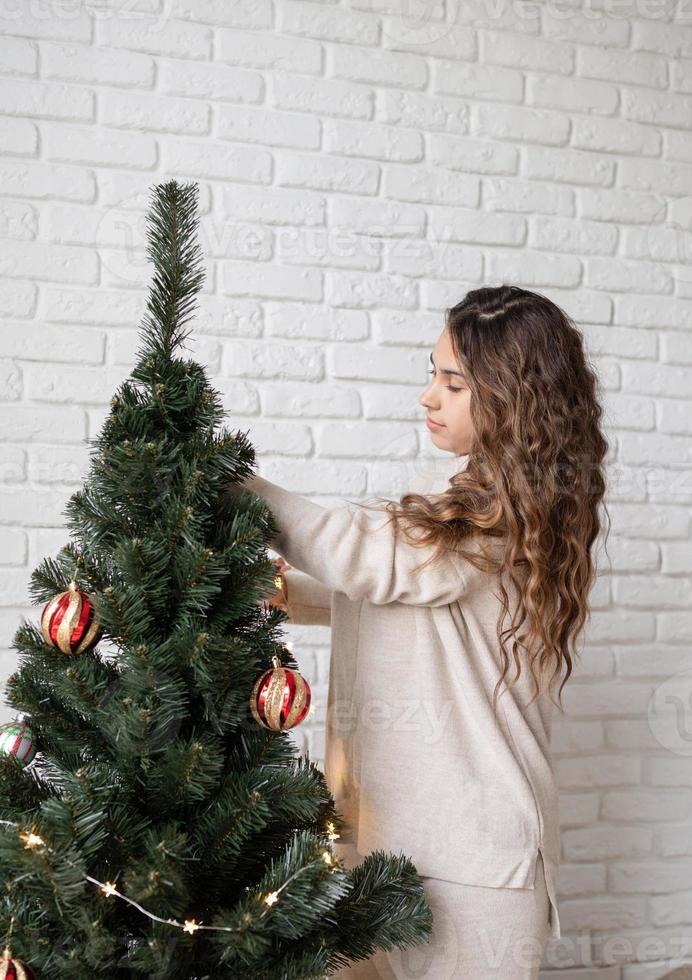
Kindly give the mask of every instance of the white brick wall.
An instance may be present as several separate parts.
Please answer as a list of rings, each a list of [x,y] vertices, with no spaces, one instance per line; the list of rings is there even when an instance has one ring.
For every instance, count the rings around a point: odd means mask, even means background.
[[[479,283],[518,282],[548,294],[581,324],[604,386],[611,444],[611,572],[598,580],[582,663],[565,690],[565,715],[554,721],[555,762],[562,789],[563,853],[560,893],[564,939],[547,950],[546,967],[580,967],[572,976],[655,980],[692,946],[692,545],[692,264],[692,7],[680,0],[450,1],[400,6],[369,0],[227,3],[221,0],[80,4],[62,0],[0,2],[0,412],[0,638],[2,683],[15,666],[11,640],[21,615],[36,616],[26,597],[30,570],[65,543],[62,509],[86,471],[86,438],[97,435],[114,388],[132,366],[148,278],[143,217],[151,185],[172,176],[199,181],[207,275],[192,351],[207,364],[235,427],[250,428],[264,474],[327,505],[363,495],[400,493],[425,462],[436,459],[417,402],[445,308]],[[294,735],[320,760],[328,668],[328,630],[287,627],[314,691],[316,711]]]

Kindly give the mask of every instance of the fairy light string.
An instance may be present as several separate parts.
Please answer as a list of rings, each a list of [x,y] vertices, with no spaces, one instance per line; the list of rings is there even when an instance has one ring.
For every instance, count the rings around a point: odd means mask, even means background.
[[[154,921],[182,929],[186,933],[193,934],[199,930],[234,932],[240,931],[231,927],[210,926],[199,923],[194,919],[188,919],[183,922],[170,918],[163,918],[150,911],[118,890],[113,882],[102,882],[90,875],[85,875],[83,879],[97,886],[106,897],[116,896],[129,904]],[[267,908],[261,912],[260,918],[266,914],[269,908],[277,902],[282,891],[300,874],[320,861],[332,866],[331,870],[335,871],[339,865],[334,863],[334,855],[326,849],[318,860],[313,861],[291,874],[278,889],[262,896]],[[18,835],[26,849],[41,847],[54,854],[55,850],[45,843],[41,836],[32,831],[24,831]],[[330,820],[327,824],[327,836],[332,842],[341,836],[335,832],[334,823]],[[16,822],[0,819],[0,824],[15,827],[22,826]],[[76,862],[65,859],[69,865],[74,867]]]

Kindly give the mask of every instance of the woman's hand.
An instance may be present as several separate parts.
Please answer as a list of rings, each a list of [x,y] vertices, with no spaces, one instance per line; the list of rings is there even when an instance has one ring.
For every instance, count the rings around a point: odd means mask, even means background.
[[[268,599],[258,600],[261,602],[266,602],[270,605],[280,609],[285,612],[287,612],[287,608],[283,598],[282,590],[278,589]],[[281,556],[273,559],[277,575],[291,567]]]

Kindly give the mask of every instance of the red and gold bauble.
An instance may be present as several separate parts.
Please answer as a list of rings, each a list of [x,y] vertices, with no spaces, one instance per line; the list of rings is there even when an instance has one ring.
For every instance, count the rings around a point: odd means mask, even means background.
[[[22,961],[12,957],[9,949],[5,949],[3,957],[0,961],[0,980],[36,980],[36,975],[30,967]]]
[[[255,681],[250,698],[250,708],[254,718],[262,726],[273,731],[281,731],[292,728],[301,722],[308,713],[311,697],[311,690],[309,684],[298,671],[282,666],[279,657],[273,656],[274,667],[267,670]]]
[[[57,595],[46,604],[41,615],[41,628],[45,642],[67,654],[79,654],[93,647],[101,637],[102,630],[96,618],[94,606],[88,594],[79,590],[73,580],[68,590]]]

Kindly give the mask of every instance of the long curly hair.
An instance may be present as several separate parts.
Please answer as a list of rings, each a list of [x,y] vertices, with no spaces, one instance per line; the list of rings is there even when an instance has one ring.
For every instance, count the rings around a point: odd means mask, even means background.
[[[409,491],[398,501],[387,500],[385,506],[414,546],[434,545],[433,554],[419,569],[451,548],[483,571],[498,574],[501,608],[497,626],[503,669],[493,697],[493,707],[511,664],[505,641],[512,637],[511,657],[517,673],[508,688],[514,686],[522,673],[521,650],[525,650],[537,698],[549,673],[548,693],[564,670],[558,693],[559,708],[563,687],[572,673],[576,642],[589,615],[588,596],[597,574],[592,548],[602,528],[599,510],[606,491],[605,458],[609,447],[603,432],[598,376],[588,362],[582,335],[569,316],[548,298],[513,284],[471,289],[460,303],[446,310],[446,328],[457,360],[464,370],[471,393],[470,412],[475,436],[466,467],[451,478],[445,493],[427,496]],[[510,607],[505,575],[515,586],[519,599],[508,629],[501,629]]]

